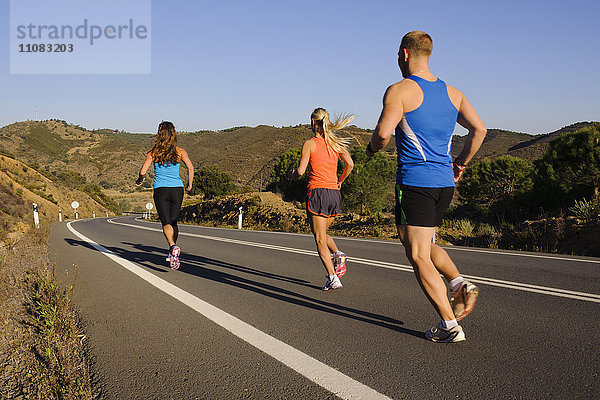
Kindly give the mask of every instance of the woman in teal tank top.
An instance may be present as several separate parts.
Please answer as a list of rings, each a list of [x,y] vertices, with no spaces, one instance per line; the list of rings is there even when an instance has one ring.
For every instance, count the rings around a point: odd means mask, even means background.
[[[178,269],[180,264],[179,258],[181,250],[176,244],[178,233],[177,221],[183,198],[184,186],[179,174],[180,162],[183,161],[188,170],[188,183],[184,190],[189,192],[192,186],[194,171],[193,166],[186,151],[177,146],[177,141],[175,127],[171,122],[163,121],[159,126],[153,147],[147,152],[145,161],[140,171],[136,184],[141,185],[148,169],[153,163],[155,175],[153,199],[163,228],[163,232],[169,246],[169,251],[167,259],[172,269]]]

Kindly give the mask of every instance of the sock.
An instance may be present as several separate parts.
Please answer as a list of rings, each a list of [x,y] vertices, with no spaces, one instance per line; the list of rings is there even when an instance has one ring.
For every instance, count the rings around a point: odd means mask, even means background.
[[[442,320],[442,324],[445,329],[450,329],[456,326],[458,326],[456,319],[453,319],[449,321]]]
[[[449,283],[450,288],[452,292],[456,292],[462,285],[464,281],[464,277],[460,276],[459,277],[452,279]]]

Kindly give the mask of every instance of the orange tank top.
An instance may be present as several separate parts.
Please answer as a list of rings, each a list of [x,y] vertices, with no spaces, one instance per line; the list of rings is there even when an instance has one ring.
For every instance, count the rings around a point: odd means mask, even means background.
[[[339,154],[326,144],[324,138],[315,137],[311,139],[316,143],[316,150],[311,153],[309,164],[309,174],[308,191],[317,188],[338,189],[337,164]]]

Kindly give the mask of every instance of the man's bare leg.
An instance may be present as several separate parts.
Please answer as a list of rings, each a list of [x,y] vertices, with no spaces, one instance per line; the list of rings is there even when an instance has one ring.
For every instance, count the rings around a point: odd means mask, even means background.
[[[452,321],[455,317],[447,296],[447,289],[437,269],[432,260],[432,241],[434,228],[401,225],[397,227],[400,239],[404,245],[408,259],[413,267],[415,275],[424,292],[440,316],[445,321]]]
[[[436,268],[445,278],[449,282],[456,278],[460,276],[460,274],[456,266],[447,253],[444,249],[437,245],[432,243],[431,246],[431,259]]]

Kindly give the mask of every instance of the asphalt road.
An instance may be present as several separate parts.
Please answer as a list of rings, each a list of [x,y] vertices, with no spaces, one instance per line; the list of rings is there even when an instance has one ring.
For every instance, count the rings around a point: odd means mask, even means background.
[[[54,225],[49,246],[61,280],[71,280],[77,270],[75,303],[83,321],[97,379],[106,399],[327,399],[331,398],[464,399],[518,398],[553,399],[598,398],[600,357],[600,259],[447,247],[462,273],[478,284],[481,294],[474,312],[461,323],[468,339],[458,344],[438,344],[427,341],[422,333],[439,320],[418,286],[399,242],[336,238],[339,247],[349,255],[348,271],[342,282],[345,288],[326,292],[319,290],[325,279],[311,236],[188,226],[181,226],[179,244],[183,250],[181,268],[172,272],[165,261],[166,245],[158,224],[126,218],[92,219]]]

